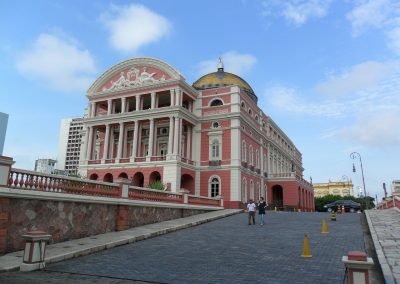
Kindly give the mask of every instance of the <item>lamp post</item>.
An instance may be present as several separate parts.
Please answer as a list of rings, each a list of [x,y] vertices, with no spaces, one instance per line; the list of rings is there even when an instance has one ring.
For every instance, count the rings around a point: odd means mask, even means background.
[[[353,160],[357,158],[358,158],[360,162],[361,170],[363,185],[364,195],[365,201],[365,205],[366,209],[368,209],[367,196],[366,192],[364,176],[363,171],[363,169],[361,155],[357,152],[352,152],[350,155],[350,156]],[[356,169],[354,163],[353,164],[353,172],[356,172]]]

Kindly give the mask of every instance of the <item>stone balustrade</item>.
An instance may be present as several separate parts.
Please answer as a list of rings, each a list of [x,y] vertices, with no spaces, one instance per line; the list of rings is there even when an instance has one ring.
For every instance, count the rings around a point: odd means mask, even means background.
[[[385,200],[383,200],[375,207],[378,209],[387,209],[396,207],[400,209],[400,197],[398,196],[393,196],[391,197],[385,198]]]
[[[10,169],[7,187],[27,191],[41,191],[59,193],[105,197],[114,198],[123,198],[122,193],[122,185],[117,183],[110,183],[70,177],[46,174],[19,169]],[[128,186],[128,199],[135,200],[143,200],[157,202],[177,203],[222,207],[220,198],[211,198],[191,195],[186,201],[184,198],[184,193],[174,193],[167,191],[163,191],[133,186]]]

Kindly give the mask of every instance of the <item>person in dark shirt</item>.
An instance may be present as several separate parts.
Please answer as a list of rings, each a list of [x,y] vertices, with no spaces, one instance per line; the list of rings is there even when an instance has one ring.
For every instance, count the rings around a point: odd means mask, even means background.
[[[264,222],[265,216],[265,210],[267,206],[267,205],[263,197],[260,197],[260,199],[258,203],[258,208],[260,220],[260,225],[264,225],[266,223]]]

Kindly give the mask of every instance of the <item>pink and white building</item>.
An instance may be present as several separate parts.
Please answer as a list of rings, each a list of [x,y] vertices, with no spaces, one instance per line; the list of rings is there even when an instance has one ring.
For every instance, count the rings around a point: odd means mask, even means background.
[[[133,58],[112,66],[95,81],[88,91],[89,114],[83,121],[83,130],[79,170],[82,175],[94,180],[112,182],[119,178],[129,179],[134,186],[145,186],[160,179],[172,193],[184,190],[196,195],[212,197],[223,196],[225,208],[241,208],[248,199],[257,199],[261,196],[265,196],[269,203],[281,208],[313,211],[314,207],[313,186],[303,179],[302,155],[293,143],[274,121],[257,106],[257,97],[251,87],[239,76],[225,72],[221,61],[217,71],[206,75],[197,80],[193,85],[189,85],[178,71],[167,63],[151,58]]]

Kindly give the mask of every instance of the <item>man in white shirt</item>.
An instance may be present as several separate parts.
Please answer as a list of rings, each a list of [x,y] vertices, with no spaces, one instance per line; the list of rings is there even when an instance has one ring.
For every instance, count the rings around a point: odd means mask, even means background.
[[[249,214],[248,217],[248,225],[251,225],[251,220],[253,221],[253,225],[255,225],[255,220],[256,204],[252,201],[254,200],[250,199],[247,205],[247,210]]]

